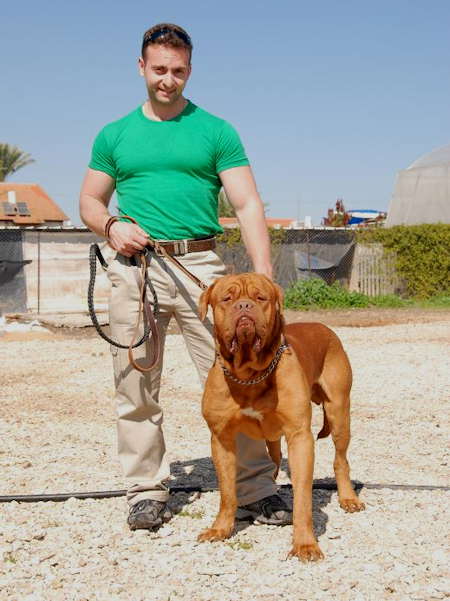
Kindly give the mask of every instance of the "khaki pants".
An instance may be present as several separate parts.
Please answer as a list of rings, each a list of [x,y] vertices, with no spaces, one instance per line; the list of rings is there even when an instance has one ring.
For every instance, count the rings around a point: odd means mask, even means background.
[[[150,372],[143,374],[129,364],[127,349],[112,348],[116,392],[115,397],[118,416],[118,453],[126,481],[128,503],[132,505],[143,499],[167,501],[169,490],[165,483],[170,474],[162,428],[163,414],[159,401],[162,361]],[[157,322],[163,349],[167,327],[171,317],[175,317],[200,378],[203,384],[214,359],[214,343],[211,324],[208,319],[201,323],[198,317],[197,307],[201,290],[183,272],[170,262],[152,253],[148,273],[157,295],[160,309]],[[129,344],[134,331],[137,317],[139,292],[135,273],[140,269],[131,264],[129,259],[118,254],[108,267],[108,275],[112,285],[110,301],[110,322],[112,338],[123,344]],[[277,492],[273,476],[275,466],[267,454],[264,441],[255,441],[240,433],[237,438],[238,457],[237,488],[238,501],[240,505],[251,503]],[[188,270],[208,284],[225,273],[224,265],[213,250],[186,254],[178,258]],[[148,360],[152,345],[147,343],[133,350],[135,358]]]

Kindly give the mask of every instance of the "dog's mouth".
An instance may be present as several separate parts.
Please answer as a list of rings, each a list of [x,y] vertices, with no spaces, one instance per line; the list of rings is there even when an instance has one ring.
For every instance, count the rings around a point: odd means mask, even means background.
[[[232,354],[236,353],[241,346],[250,346],[255,352],[259,352],[261,348],[261,339],[257,333],[255,321],[249,315],[243,315],[236,321],[235,334],[231,340],[229,349]]]

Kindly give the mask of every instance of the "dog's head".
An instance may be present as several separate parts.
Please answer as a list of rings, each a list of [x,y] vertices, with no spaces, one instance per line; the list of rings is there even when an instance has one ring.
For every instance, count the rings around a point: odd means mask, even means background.
[[[283,290],[264,275],[252,273],[223,276],[214,282],[201,296],[199,304],[199,313],[202,321],[205,317],[210,304],[213,310],[215,334],[222,353],[227,356],[231,356],[239,352],[252,352],[257,354],[264,349],[268,350],[279,341],[283,323],[282,315],[283,297]]]

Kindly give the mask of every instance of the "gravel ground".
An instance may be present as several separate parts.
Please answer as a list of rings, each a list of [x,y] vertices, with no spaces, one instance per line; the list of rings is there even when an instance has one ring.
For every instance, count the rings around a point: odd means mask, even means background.
[[[445,599],[450,595],[448,560],[448,459],[447,446],[450,369],[450,314],[443,312],[438,319],[371,327],[335,327],[351,359],[355,376],[353,391],[351,462],[353,479],[368,485],[360,493],[367,511],[351,515],[340,511],[335,491],[314,490],[314,526],[326,560],[316,564],[302,564],[296,559],[285,560],[290,547],[291,527],[244,525],[227,543],[197,544],[196,535],[212,520],[218,505],[218,492],[173,496],[176,517],[157,533],[129,532],[125,522],[127,509],[124,497],[101,500],[71,500],[61,503],[3,503],[0,507],[0,601],[93,601],[98,600],[163,601],[185,599],[196,601],[273,601],[277,600],[397,601]],[[111,362],[107,345],[99,338],[39,333],[0,337],[1,386],[0,391],[0,459],[3,495],[122,489],[123,485],[116,454]],[[179,335],[168,336],[161,400],[166,414],[165,432],[172,458],[173,486],[215,485],[210,455],[208,432],[199,412],[200,387]],[[332,476],[332,442],[328,439],[316,443],[315,482]],[[314,433],[321,427],[321,408],[314,408]],[[279,483],[288,483],[287,473],[282,470]],[[408,490],[394,488],[399,484],[412,485]],[[387,485],[382,488],[370,488],[371,483]],[[426,485],[443,488],[427,490]]]

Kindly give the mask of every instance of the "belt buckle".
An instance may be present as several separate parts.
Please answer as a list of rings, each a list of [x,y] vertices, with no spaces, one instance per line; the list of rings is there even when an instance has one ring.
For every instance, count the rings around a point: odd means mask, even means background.
[[[182,240],[176,240],[173,242],[174,248],[174,255],[183,255],[188,253],[188,242],[187,238]]]

